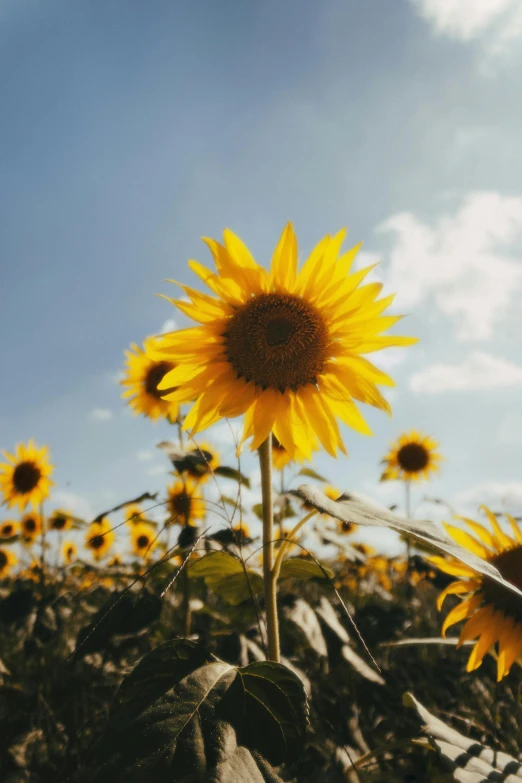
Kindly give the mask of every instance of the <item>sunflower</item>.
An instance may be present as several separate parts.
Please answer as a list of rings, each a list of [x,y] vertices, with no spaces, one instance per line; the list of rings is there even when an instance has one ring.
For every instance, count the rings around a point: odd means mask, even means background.
[[[53,471],[53,467],[48,461],[48,451],[47,447],[38,448],[31,439],[27,445],[21,443],[17,445],[15,454],[3,453],[8,461],[0,464],[0,491],[3,495],[4,503],[11,507],[17,505],[22,512],[29,503],[36,507],[49,495],[50,486],[54,483],[49,478]]]
[[[158,390],[158,386],[165,376],[177,366],[174,362],[166,360],[157,360],[149,354],[154,345],[154,338],[147,338],[143,344],[143,350],[134,343],[126,353],[126,375],[120,383],[128,388],[122,393],[122,398],[129,398],[128,402],[136,415],[143,414],[154,420],[162,417],[175,421],[179,412],[179,404],[174,401],[167,401],[161,397],[166,392]],[[173,386],[167,389],[172,393],[177,389]]]
[[[438,472],[441,456],[436,450],[438,445],[430,436],[424,436],[413,429],[411,432],[401,435],[396,442],[392,445],[388,454],[384,460],[387,466],[380,480],[398,479],[418,481],[424,479],[429,479],[431,474]]]
[[[346,231],[323,238],[297,273],[297,242],[292,226],[288,223],[275,250],[270,273],[257,264],[242,241],[229,230],[224,231],[224,246],[211,239],[204,239],[214,258],[217,275],[193,260],[188,264],[218,298],[181,286],[191,301],[169,300],[184,313],[202,325],[157,337],[154,357],[179,364],[158,385],[167,400],[180,403],[196,400],[183,425],[194,433],[224,418],[245,414],[242,442],[252,436],[251,449],[257,449],[272,431],[294,460],[297,452],[309,459],[316,437],[331,456],[345,449],[338,426],[338,418],[361,433],[372,434],[353,400],[391,411],[376,385],[394,386],[393,380],[360,355],[393,345],[400,346],[416,343],[416,339],[382,334],[400,318],[382,315],[393,297],[376,300],[383,286],[379,282],[359,286],[372,267],[349,274],[360,245],[338,257]]]
[[[131,534],[132,548],[135,555],[146,559],[150,556],[157,543],[157,535],[153,527],[149,523],[142,522],[132,527]]]
[[[87,532],[85,546],[91,550],[93,556],[97,561],[102,559],[107,553],[114,541],[115,535],[111,527],[109,521],[105,518],[91,523]]]
[[[11,569],[18,561],[14,553],[10,549],[4,548],[0,548],[0,578],[5,577]]]
[[[198,491],[196,482],[189,480],[183,481],[177,480],[167,488],[168,494],[167,504],[172,518],[171,522],[190,525],[197,524],[197,520],[203,519],[205,515],[205,504],[202,496]]]
[[[189,456],[192,455],[195,459],[186,461],[187,466],[183,472],[199,483],[203,483],[207,481],[209,477],[220,464],[220,457],[217,451],[205,441],[197,445],[189,452]]]
[[[23,516],[20,522],[22,541],[27,544],[31,545],[41,533],[43,529],[43,521],[40,515],[34,512],[29,512]]]
[[[47,524],[48,530],[54,530],[58,532],[61,532],[65,530],[69,530],[72,526],[73,522],[71,514],[69,512],[60,510],[55,510],[48,520]]]
[[[76,559],[77,555],[77,545],[70,541],[65,541],[62,546],[61,551],[62,559],[66,564],[70,564]]]
[[[429,560],[445,573],[463,578],[451,583],[438,597],[437,605],[440,610],[447,595],[462,595],[462,599],[448,614],[442,626],[443,637],[448,628],[462,620],[466,620],[459,637],[459,646],[466,641],[477,639],[467,663],[467,671],[471,672],[480,666],[485,655],[498,644],[497,679],[501,680],[509,672],[512,665],[522,652],[522,603],[520,597],[506,588],[455,559],[432,556]],[[506,515],[511,527],[512,534],[507,536],[494,515],[489,509],[484,508],[492,530],[471,519],[462,518],[471,532],[451,525],[445,524],[446,530],[457,543],[495,566],[504,579],[517,587],[522,589],[522,532],[514,517]]]
[[[132,504],[125,508],[125,520],[127,524],[131,527],[142,522],[141,516],[143,512],[140,506],[136,504]]]
[[[123,560],[120,555],[116,554],[109,559],[107,566],[112,568],[116,567],[119,567],[123,565]]]
[[[9,539],[18,534],[19,530],[19,523],[11,520],[6,520],[0,524],[0,539]]]

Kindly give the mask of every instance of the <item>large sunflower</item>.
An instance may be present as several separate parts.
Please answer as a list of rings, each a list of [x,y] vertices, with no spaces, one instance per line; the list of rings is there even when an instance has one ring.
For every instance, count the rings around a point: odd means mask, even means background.
[[[423,435],[413,429],[411,432],[401,435],[396,442],[392,445],[388,454],[384,460],[387,466],[380,480],[398,479],[418,481],[424,479],[428,479],[432,473],[436,473],[439,468],[439,463],[442,457],[436,450],[439,444],[430,437]]]
[[[154,528],[148,523],[143,522],[132,526],[131,537],[133,553],[137,556],[144,558],[148,558],[157,544],[157,534]]]
[[[437,604],[440,610],[447,595],[461,595],[462,599],[448,614],[443,624],[442,633],[461,620],[466,620],[459,637],[459,645],[466,641],[477,639],[467,663],[467,671],[473,671],[480,666],[485,655],[498,643],[497,671],[498,681],[509,673],[511,666],[522,652],[522,599],[495,581],[479,573],[456,559],[434,556],[429,558],[439,569],[448,574],[462,578],[450,584],[440,595]],[[491,531],[475,520],[463,518],[471,533],[455,526],[445,524],[446,530],[457,543],[494,565],[505,580],[522,589],[522,532],[514,518],[506,514],[513,534],[507,536],[492,512],[484,508],[491,526]]]
[[[306,456],[302,454],[296,449],[296,450],[293,456],[273,434],[272,437],[272,461],[273,465],[276,470],[281,470],[289,464],[294,461],[302,462],[306,461]],[[311,450],[315,450],[319,448],[317,441],[315,439]]]
[[[120,383],[128,388],[122,393],[122,398],[129,398],[128,402],[136,414],[143,414],[154,420],[161,417],[168,418],[173,421],[177,418],[179,411],[179,404],[174,401],[168,401],[161,398],[165,392],[158,391],[158,386],[167,374],[175,368],[176,363],[166,360],[157,360],[149,354],[154,344],[154,338],[149,338],[144,341],[142,349],[134,343],[126,353],[126,375]],[[168,390],[173,393],[176,387],[172,386]]]
[[[22,542],[26,544],[31,545],[41,533],[43,528],[43,521],[41,516],[35,512],[28,512],[21,518],[20,525],[22,540]]]
[[[205,513],[205,504],[202,496],[198,490],[197,483],[191,480],[177,480],[167,488],[168,496],[167,501],[172,523],[184,525],[197,525],[198,520],[204,519]]]
[[[0,578],[5,577],[11,569],[18,561],[16,556],[10,549],[4,548],[0,548]]]
[[[275,250],[270,273],[256,263],[242,241],[229,230],[224,231],[224,246],[211,239],[204,239],[213,256],[218,275],[193,260],[188,264],[218,298],[181,286],[191,301],[170,300],[184,313],[202,325],[157,337],[155,357],[179,364],[158,384],[167,400],[180,403],[196,400],[185,420],[185,427],[194,433],[225,417],[245,416],[242,441],[252,436],[251,449],[258,448],[272,431],[294,459],[297,452],[309,459],[315,438],[332,455],[345,450],[339,430],[338,419],[364,434],[372,434],[353,400],[391,411],[376,385],[394,386],[393,380],[360,355],[386,347],[412,344],[416,339],[382,334],[400,318],[382,315],[393,297],[376,300],[383,286],[379,282],[359,286],[372,267],[349,274],[358,246],[338,256],[346,231],[324,238],[315,248],[301,270],[297,272],[297,242],[292,226],[288,223]]]
[[[106,518],[90,523],[86,536],[85,546],[90,549],[93,556],[97,561],[102,559],[107,553],[111,547],[115,539],[115,535],[111,527],[109,522]]]
[[[3,452],[7,462],[0,464],[0,491],[3,495],[3,501],[10,507],[17,505],[22,512],[30,503],[36,508],[49,494],[50,487],[53,483],[49,478],[53,471],[53,467],[48,460],[48,451],[47,447],[38,448],[31,439],[27,445],[21,443],[17,445],[15,454]]]

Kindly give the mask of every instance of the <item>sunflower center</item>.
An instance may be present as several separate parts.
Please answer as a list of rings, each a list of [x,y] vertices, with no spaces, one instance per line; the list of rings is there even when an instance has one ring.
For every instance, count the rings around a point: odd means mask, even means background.
[[[497,609],[522,622],[522,606],[518,595],[508,590],[493,580],[484,577],[482,589],[485,595],[486,601],[494,605]],[[522,546],[516,546],[487,558],[489,562],[496,567],[505,580],[522,590]]]
[[[212,460],[213,456],[209,451],[202,449],[197,449],[190,452],[188,456],[186,472],[192,477],[198,479],[210,472],[210,463]]]
[[[402,446],[397,455],[397,457],[400,467],[404,470],[410,472],[418,472],[424,469],[428,465],[429,455],[426,449],[423,445],[416,443],[409,443],[403,446]]]
[[[53,518],[52,523],[53,530],[54,529],[59,530],[62,530],[65,526],[67,521],[65,516],[61,515],[57,515]]]
[[[11,524],[3,525],[2,532],[5,537],[9,537],[12,535],[13,531],[13,527]]]
[[[225,339],[225,350],[229,361],[239,377],[265,389],[270,387],[280,390],[283,394],[288,388],[296,391],[299,387],[316,382],[318,375],[322,372],[329,353],[329,335],[326,323],[318,310],[298,296],[273,292],[253,297],[238,309],[229,321],[227,331],[222,335]]]
[[[5,566],[7,564],[8,560],[6,553],[2,551],[0,551],[0,570],[2,570]]]
[[[31,518],[29,518],[24,521],[24,527],[25,531],[29,533],[33,533],[36,529],[36,523],[35,519]]]
[[[162,361],[152,365],[145,377],[144,383],[146,393],[159,400],[160,399],[167,394],[174,392],[179,387],[173,387],[159,391],[157,387],[167,373],[174,368],[174,365],[166,361]]]
[[[89,546],[94,549],[96,550],[102,548],[104,544],[104,537],[101,535],[94,535],[89,541]]]
[[[41,477],[41,470],[32,462],[28,461],[19,463],[15,468],[13,474],[13,484],[15,489],[18,493],[25,494],[31,492],[37,485]]]
[[[146,548],[149,544],[149,540],[148,536],[144,535],[140,535],[137,539],[137,547],[140,549]]]

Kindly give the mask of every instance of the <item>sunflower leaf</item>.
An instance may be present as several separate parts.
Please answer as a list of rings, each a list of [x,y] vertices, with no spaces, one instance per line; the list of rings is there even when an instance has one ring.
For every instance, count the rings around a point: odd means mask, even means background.
[[[252,569],[244,568],[240,560],[229,553],[224,551],[211,553],[194,562],[190,569],[191,575],[204,579],[206,585],[231,605],[237,605],[251,598],[252,593],[257,594],[263,590],[263,581],[260,573]]]
[[[214,469],[214,473],[220,476],[238,481],[247,488],[250,488],[250,480],[241,473],[241,472],[234,468],[226,466],[219,466]]]
[[[108,726],[95,751],[93,764],[88,777],[89,783],[108,783],[121,778],[133,783],[146,783],[150,780],[175,780],[181,782],[197,779],[228,783],[280,783],[271,765],[294,759],[302,749],[307,721],[307,702],[302,683],[296,675],[282,664],[260,661],[241,667],[235,667],[212,656],[200,643],[179,639],[165,643],[146,656],[123,682],[118,693]]]
[[[279,579],[293,578],[304,579],[316,578],[323,579],[331,578],[335,575],[329,568],[323,565],[322,567],[317,563],[311,560],[306,560],[301,558],[293,557],[285,560],[282,564]]]
[[[313,469],[305,467],[301,469],[297,475],[305,476],[311,478],[315,479],[322,482],[326,482],[328,480],[322,476]]]
[[[335,501],[313,486],[303,485],[296,490],[296,494],[319,511],[330,515],[342,521],[364,526],[387,527],[407,537],[421,546],[432,551],[452,556],[478,572],[495,581],[522,597],[522,591],[514,585],[505,580],[497,569],[489,562],[475,555],[455,542],[431,520],[408,519],[351,492],[345,492]]]

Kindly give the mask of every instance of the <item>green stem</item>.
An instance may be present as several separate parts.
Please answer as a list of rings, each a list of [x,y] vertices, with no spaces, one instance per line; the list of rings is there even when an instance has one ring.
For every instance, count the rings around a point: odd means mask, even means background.
[[[405,485],[405,510],[406,518],[410,520],[411,514],[411,491],[410,480],[406,479],[404,483]],[[407,540],[407,575],[409,575],[411,568],[411,542],[409,538]]]
[[[258,450],[260,463],[263,517],[263,572],[266,618],[268,642],[268,659],[279,663],[280,657],[279,630],[277,608],[277,578],[274,573],[273,565],[274,555],[274,546],[272,486],[272,460],[271,433]]]
[[[273,567],[273,575],[276,581],[278,579],[281,567],[284,557],[294,538],[297,533],[311,517],[313,517],[317,512],[313,510],[297,523],[282,542]]]

